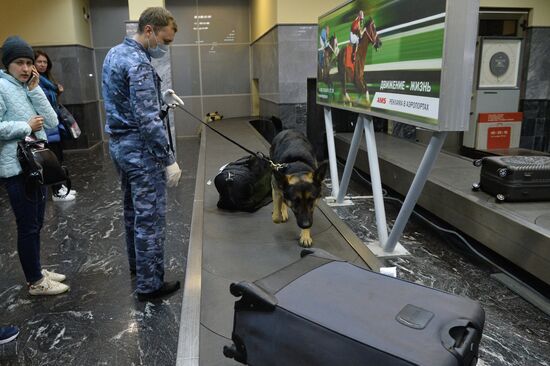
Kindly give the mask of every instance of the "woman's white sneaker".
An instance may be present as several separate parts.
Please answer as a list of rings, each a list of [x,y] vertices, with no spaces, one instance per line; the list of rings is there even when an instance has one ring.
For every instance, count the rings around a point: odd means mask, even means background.
[[[62,195],[63,196],[67,194],[67,187],[64,185],[62,185],[60,189],[58,191],[58,195]],[[69,191],[69,195],[73,195],[75,196],[77,195],[77,191],[72,189]]]
[[[29,295],[55,295],[63,293],[69,290],[69,286],[53,280],[46,276],[44,276],[41,280],[36,283],[29,286]]]
[[[52,196],[52,200],[55,202],[66,202],[75,200],[76,196],[72,194],[64,195],[57,194],[53,194]]]
[[[43,269],[42,270],[41,272],[44,277],[48,277],[52,280],[58,282],[63,282],[66,278],[66,276],[65,275]]]

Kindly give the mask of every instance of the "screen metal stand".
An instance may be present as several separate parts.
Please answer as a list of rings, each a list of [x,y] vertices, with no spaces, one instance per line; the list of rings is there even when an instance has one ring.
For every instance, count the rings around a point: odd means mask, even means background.
[[[334,196],[327,198],[327,205],[334,206],[349,205],[350,200],[346,199],[345,194],[347,190],[359,148],[363,131],[365,135],[371,180],[375,210],[377,230],[378,234],[378,241],[367,245],[371,251],[377,256],[397,256],[409,254],[403,246],[397,244],[391,253],[383,252],[381,243],[385,243],[388,239],[388,232],[387,227],[383,193],[374,130],[374,123],[371,117],[363,114],[359,114],[343,174],[341,183]],[[330,133],[327,127],[327,141],[331,171],[331,177],[335,175],[337,177],[332,179],[338,179],[338,174],[336,168],[336,156],[334,146],[334,136],[332,132],[332,122],[330,108],[325,107],[325,123],[330,126]]]
[[[398,239],[401,235],[407,223],[425,184],[432,168],[442,147],[447,135],[447,132],[434,132],[424,155],[411,185],[407,194],[404,202],[388,239],[383,246],[384,252],[389,253],[393,252],[397,244]]]
[[[327,145],[329,158],[329,163],[331,179],[331,193],[332,197],[336,197],[338,193],[339,189],[339,183],[337,165],[335,149],[334,136],[332,120],[331,108],[327,107],[324,107],[325,126],[326,130]]]

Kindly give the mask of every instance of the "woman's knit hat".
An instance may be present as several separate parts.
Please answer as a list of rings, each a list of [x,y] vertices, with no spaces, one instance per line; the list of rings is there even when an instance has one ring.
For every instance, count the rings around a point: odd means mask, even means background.
[[[13,61],[18,58],[26,58],[30,59],[34,61],[34,54],[32,48],[23,39],[18,36],[9,36],[5,41],[2,47],[2,62],[6,68]]]

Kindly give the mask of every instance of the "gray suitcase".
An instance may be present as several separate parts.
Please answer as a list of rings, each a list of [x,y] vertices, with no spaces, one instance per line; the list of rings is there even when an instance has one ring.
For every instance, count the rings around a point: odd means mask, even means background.
[[[414,365],[432,366],[475,365],[484,322],[484,313],[479,304],[472,300],[366,270],[340,260],[321,250],[304,250],[302,259],[254,283],[244,282],[231,284],[230,290],[233,295],[240,298],[235,304],[234,325],[232,336],[233,344],[224,348],[225,356],[250,365],[320,366],[351,365],[395,366]]]

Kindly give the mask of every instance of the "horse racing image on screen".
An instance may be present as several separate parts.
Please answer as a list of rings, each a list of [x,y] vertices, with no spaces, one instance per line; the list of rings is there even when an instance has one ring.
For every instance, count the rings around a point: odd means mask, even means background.
[[[324,105],[358,111],[375,112],[381,115],[420,124],[437,125],[439,121],[439,104],[445,36],[446,0],[355,0],[319,18],[317,103]]]

